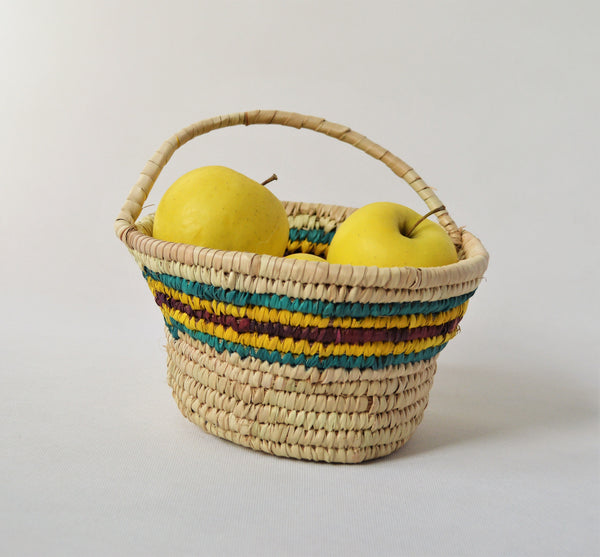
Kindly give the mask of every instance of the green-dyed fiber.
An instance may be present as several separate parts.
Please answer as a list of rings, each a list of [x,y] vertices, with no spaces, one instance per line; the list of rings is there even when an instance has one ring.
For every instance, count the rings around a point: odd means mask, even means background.
[[[221,302],[241,307],[250,306],[257,306],[326,317],[351,317],[358,318],[384,316],[421,314],[432,314],[450,310],[464,303],[473,295],[475,291],[463,295],[436,301],[424,302],[418,301],[377,304],[338,302],[332,302],[320,300],[298,299],[293,299],[275,294],[260,294],[226,289],[212,285],[190,281],[182,278],[162,273],[157,273],[145,267],[143,273],[146,279],[150,278],[163,284],[168,287],[192,296],[211,301]]]
[[[317,244],[329,244],[333,237],[335,230],[327,232],[321,229],[306,229],[290,228],[289,235],[289,242],[298,241],[306,241]]]

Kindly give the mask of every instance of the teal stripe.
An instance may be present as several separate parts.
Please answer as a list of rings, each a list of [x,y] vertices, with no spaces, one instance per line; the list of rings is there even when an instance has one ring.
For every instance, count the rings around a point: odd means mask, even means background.
[[[337,303],[321,300],[295,299],[275,294],[260,294],[226,289],[207,284],[191,281],[178,277],[162,273],[157,273],[145,267],[143,273],[146,279],[151,278],[162,283],[168,287],[192,296],[211,301],[221,302],[241,307],[250,306],[266,307],[270,309],[284,310],[328,317],[349,317],[362,318],[372,316],[388,316],[422,314],[432,314],[450,310],[464,303],[473,295],[475,291],[463,295],[436,301],[426,302],[419,301],[378,304],[339,302]]]
[[[165,317],[165,322],[172,336],[177,340],[180,332],[184,333],[201,342],[207,344],[220,353],[225,351],[238,353],[242,358],[251,356],[264,361],[289,365],[303,365],[309,367],[314,367],[321,370],[332,367],[337,367],[347,369],[380,369],[390,366],[417,362],[429,359],[436,355],[445,347],[446,343],[420,351],[406,354],[379,356],[332,356],[321,358],[317,355],[308,357],[302,354],[298,355],[269,350],[262,348],[256,348],[218,338],[202,332],[191,330],[175,320]]]
[[[335,230],[327,232],[321,229],[306,229],[290,228],[289,235],[289,241],[301,241],[305,240],[312,243],[321,244],[329,244],[333,237]]]

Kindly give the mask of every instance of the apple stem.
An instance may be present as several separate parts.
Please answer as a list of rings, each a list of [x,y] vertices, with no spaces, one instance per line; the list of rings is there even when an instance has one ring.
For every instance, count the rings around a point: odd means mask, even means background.
[[[264,186],[272,181],[277,180],[278,178],[276,174],[274,174],[268,178],[261,183]]]
[[[446,209],[444,205],[430,211],[417,220],[417,221],[412,227],[406,234],[406,236],[410,236],[414,230],[415,230],[418,225],[430,216],[436,213]]]

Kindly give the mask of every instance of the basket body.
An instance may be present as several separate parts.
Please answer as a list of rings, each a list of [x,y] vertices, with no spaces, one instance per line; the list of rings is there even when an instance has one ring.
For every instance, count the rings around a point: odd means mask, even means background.
[[[353,267],[350,275],[331,276],[332,270],[343,266],[219,251],[195,264],[154,257],[131,249],[164,316],[167,338],[168,380],[182,415],[208,432],[246,447],[281,456],[318,461],[355,463],[387,455],[407,442],[423,418],[440,352],[458,331],[458,325],[480,280],[448,269],[405,269],[396,274],[384,269]],[[290,223],[288,250],[323,254],[337,226],[354,209],[316,204],[285,203]],[[137,230],[151,238],[152,215],[137,222]],[[476,255],[478,243],[473,237],[462,256],[465,261]]]

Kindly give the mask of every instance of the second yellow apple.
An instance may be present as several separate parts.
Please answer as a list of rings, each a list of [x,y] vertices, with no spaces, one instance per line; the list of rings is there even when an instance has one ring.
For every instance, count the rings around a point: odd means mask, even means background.
[[[458,261],[457,253],[451,238],[439,224],[426,219],[414,227],[421,217],[417,212],[400,204],[389,202],[376,202],[364,206],[351,214],[337,229],[328,250],[327,257],[328,262],[333,263],[385,267],[428,267],[448,265]]]

